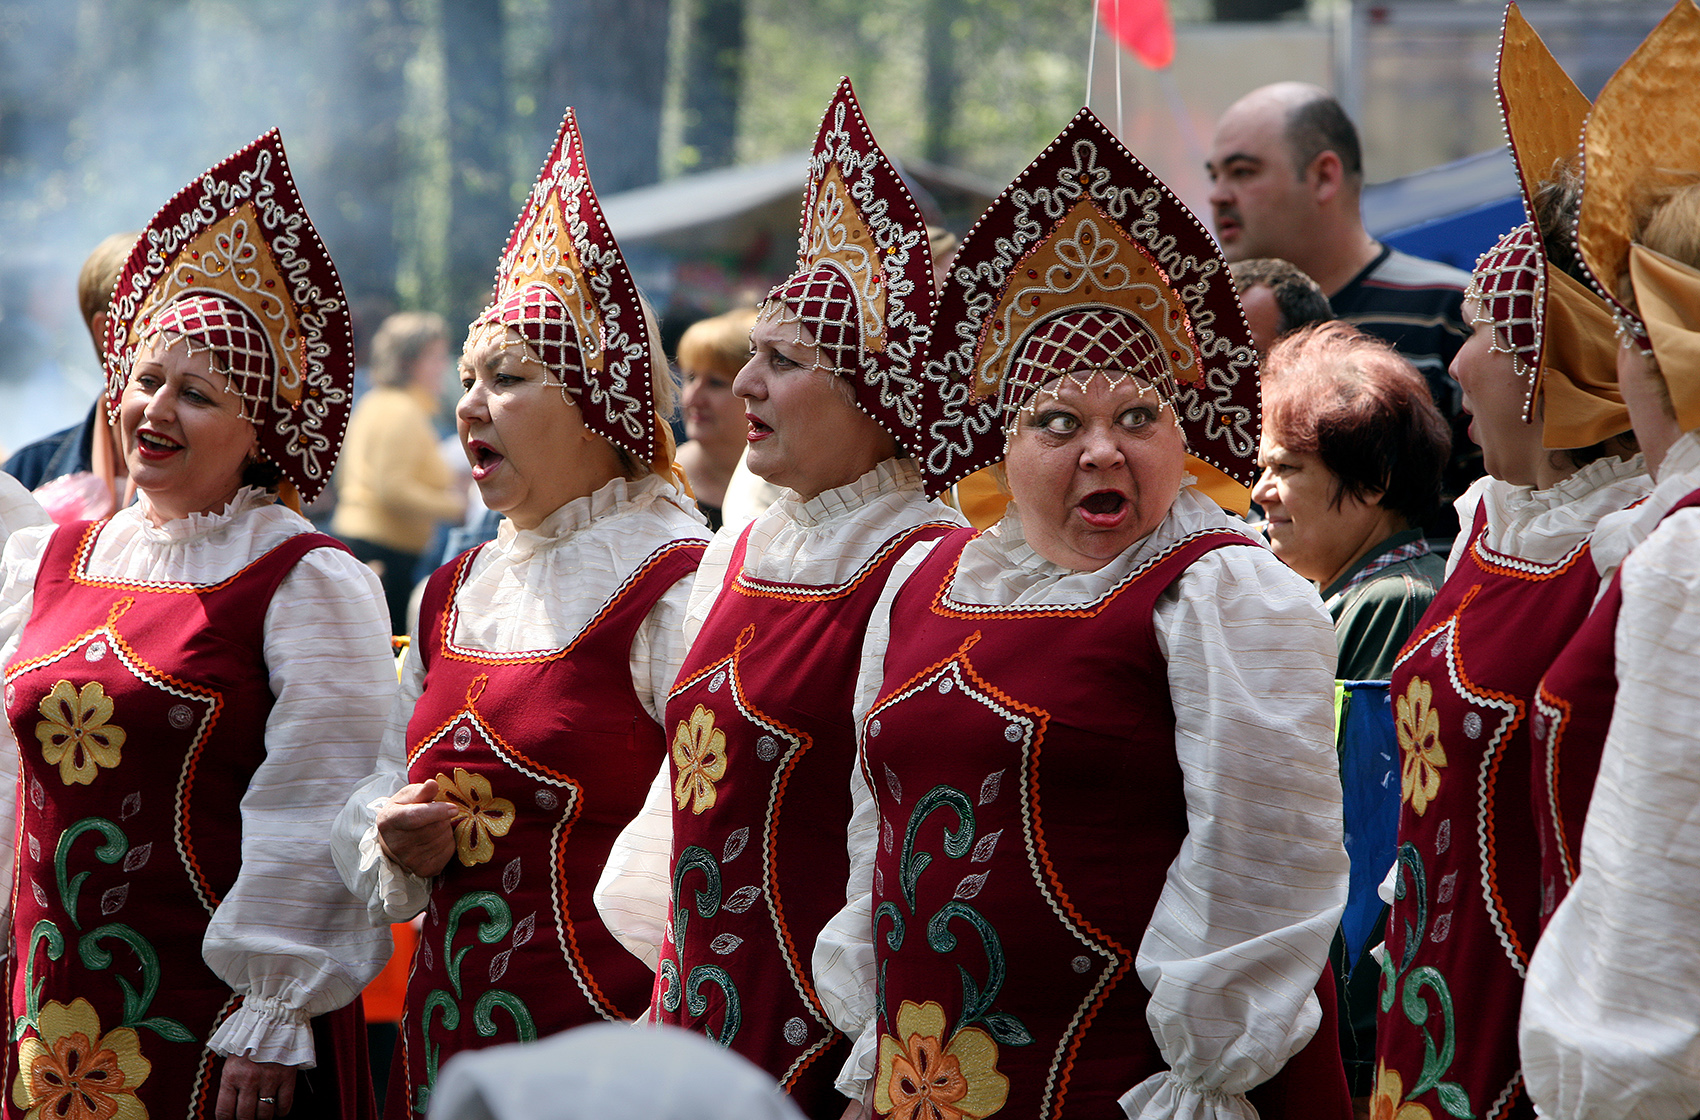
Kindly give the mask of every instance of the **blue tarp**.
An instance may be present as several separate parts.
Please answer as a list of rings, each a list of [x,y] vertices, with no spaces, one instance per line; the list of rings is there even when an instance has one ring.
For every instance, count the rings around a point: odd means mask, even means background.
[[[1339,750],[1344,812],[1344,843],[1350,862],[1348,899],[1341,927],[1349,967],[1355,964],[1360,952],[1375,940],[1376,922],[1383,904],[1376,891],[1394,862],[1400,806],[1400,767],[1388,681],[1350,681],[1341,683],[1337,744]]]

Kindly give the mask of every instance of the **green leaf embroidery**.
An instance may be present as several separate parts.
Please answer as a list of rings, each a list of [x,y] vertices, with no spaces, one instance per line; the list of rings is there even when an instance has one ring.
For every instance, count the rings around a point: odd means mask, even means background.
[[[1015,1016],[1001,1012],[995,1012],[984,1017],[983,1021],[992,1037],[1001,1044],[1008,1046],[1023,1046],[1031,1044],[1034,1040],[1022,1023]]]
[[[465,946],[457,953],[453,953],[453,944],[462,918],[474,908],[482,908],[487,916],[477,929],[477,939],[486,944],[494,944],[507,936],[513,925],[511,911],[506,901],[493,891],[479,891],[462,896],[452,909],[445,930],[443,951],[455,997],[459,998],[463,995],[460,974],[461,964],[472,945]]]
[[[727,1006],[720,1033],[710,1032],[710,1037],[724,1047],[730,1047],[741,1026],[741,1003],[737,989],[730,976],[722,967],[709,965],[698,965],[691,970],[686,982],[686,1007],[692,1016],[701,1017],[708,1011],[708,998],[701,988],[706,984],[713,984],[721,989]]]
[[[1474,1114],[1470,1106],[1469,1097],[1461,1085],[1453,1082],[1443,1082],[1436,1086],[1437,1098],[1449,1114],[1462,1120],[1473,1120]]]
[[[486,991],[474,1005],[473,1018],[474,1027],[481,1037],[490,1038],[495,1036],[497,1028],[491,1014],[494,1008],[500,1007],[507,1011],[515,1023],[519,1042],[535,1041],[537,1034],[533,1019],[523,1001],[516,995],[506,991],[492,989]]]
[[[127,838],[119,826],[104,818],[90,817],[75,822],[61,834],[54,856],[55,875],[62,905],[75,928],[82,928],[77,914],[79,890],[92,873],[85,871],[70,877],[68,869],[71,848],[80,837],[90,832],[98,832],[106,840],[94,850],[96,857],[108,865],[115,864],[124,857],[129,847]]]
[[[37,982],[34,975],[37,946],[45,941],[48,960],[58,961],[64,952],[65,944],[63,936],[54,923],[46,919],[40,919],[32,930],[29,942],[25,981],[26,991],[26,1015],[14,1025],[13,1042],[19,1040],[28,1028],[38,1028],[41,992],[45,980]]]

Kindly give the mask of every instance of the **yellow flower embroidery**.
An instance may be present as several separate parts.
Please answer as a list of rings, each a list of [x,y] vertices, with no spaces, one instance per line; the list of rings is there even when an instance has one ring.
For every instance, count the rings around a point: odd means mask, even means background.
[[[1440,770],[1448,764],[1439,737],[1439,714],[1432,707],[1432,686],[1421,678],[1413,677],[1405,695],[1395,700],[1395,724],[1397,736],[1403,755],[1401,786],[1401,801],[1409,802],[1417,815],[1423,815],[1429,802],[1438,795],[1441,777]]]
[[[440,789],[435,800],[452,803],[457,811],[452,821],[459,861],[468,867],[491,860],[495,849],[493,837],[506,836],[515,819],[516,811],[513,801],[493,796],[492,785],[488,779],[457,767],[452,779],[440,773],[434,777]]]
[[[114,713],[114,705],[99,682],[86,683],[79,692],[68,680],[59,680],[37,707],[44,720],[37,723],[36,734],[46,763],[59,766],[61,778],[65,784],[91,784],[101,767],[112,768],[118,766],[127,736],[124,730],[109,723]]]
[[[998,1046],[987,1032],[971,1026],[958,1031],[946,1046],[942,1043],[947,1024],[941,1004],[902,1002],[897,1017],[897,1037],[886,1035],[880,1039],[874,1101],[877,1113],[897,1120],[976,1120],[997,1113],[1006,1103],[1010,1081],[996,1069]]]
[[[690,802],[692,814],[700,814],[715,804],[717,793],[715,783],[723,777],[727,768],[724,733],[714,727],[714,713],[701,705],[697,705],[688,720],[678,724],[671,749],[672,757],[677,773],[674,788],[676,807],[682,810]]]
[[[142,1056],[136,1030],[122,1027],[102,1036],[98,1015],[86,1000],[78,998],[68,1005],[50,1001],[40,1010],[39,1037],[23,1038],[17,1050],[18,1072],[12,1090],[14,1105],[27,1111],[25,1120],[145,1120],[149,1114],[135,1092],[151,1073],[151,1062]]]
[[[1432,1113],[1426,1106],[1412,1103],[1400,1104],[1403,1093],[1402,1076],[1397,1070],[1386,1070],[1384,1063],[1378,1061],[1376,1082],[1369,1109],[1370,1120],[1432,1120]]]

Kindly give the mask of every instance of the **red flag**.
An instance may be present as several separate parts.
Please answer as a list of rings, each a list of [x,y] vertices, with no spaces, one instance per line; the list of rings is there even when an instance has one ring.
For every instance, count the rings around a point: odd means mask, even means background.
[[[1174,30],[1166,0],[1099,0],[1099,18],[1106,30],[1126,49],[1134,53],[1142,63],[1153,69],[1160,69],[1172,63],[1175,51]]]

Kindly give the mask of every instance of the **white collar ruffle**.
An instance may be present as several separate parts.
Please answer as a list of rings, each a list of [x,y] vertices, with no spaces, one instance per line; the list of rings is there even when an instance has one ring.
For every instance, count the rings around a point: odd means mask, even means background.
[[[140,493],[138,501],[115,514],[113,519],[115,523],[134,518],[139,524],[139,532],[144,539],[159,545],[177,545],[188,544],[226,529],[242,515],[251,510],[277,505],[276,494],[261,487],[245,486],[239,488],[222,510],[214,512],[196,512],[157,525],[147,516],[152,505],[146,492]]]
[[[1257,541],[1255,534],[1191,485],[1182,488],[1169,512],[1158,527],[1099,570],[1087,572],[1066,568],[1044,559],[1026,541],[1017,504],[1010,503],[1001,521],[969,542],[963,551],[949,594],[960,603],[981,606],[1081,606],[1097,602],[1134,571],[1182,539],[1201,530],[1228,528]]]
[[[805,500],[788,490],[749,527],[742,572],[757,580],[821,587],[838,585],[852,578],[880,546],[898,534],[927,522],[938,521],[967,524],[956,511],[926,497],[919,469],[914,460],[894,458],[883,461],[851,483]]]
[[[1700,487],[1700,432],[1687,432],[1673,443],[1660,467],[1659,477],[1649,492],[1647,500],[1632,508],[1625,508],[1602,517],[1594,534],[1592,550],[1603,577],[1608,578],[1633,548],[1645,540],[1676,502]]]
[[[921,489],[921,475],[916,461],[909,458],[891,458],[881,462],[849,484],[824,491],[812,498],[803,499],[795,491],[786,490],[774,504],[779,514],[803,529],[830,529],[836,521],[855,515],[880,498],[906,491]]]
[[[570,643],[649,555],[675,540],[707,540],[708,534],[701,514],[671,479],[650,475],[637,480],[614,479],[589,495],[568,502],[545,518],[535,529],[521,530],[505,519],[499,525],[497,538],[478,552],[456,596],[455,645],[484,652],[510,653],[560,649]]]
[[[567,502],[546,517],[533,529],[520,529],[509,519],[503,518],[490,548],[505,555],[515,562],[523,561],[535,553],[560,546],[572,537],[608,517],[633,513],[660,503],[670,504],[700,523],[706,524],[692,502],[671,479],[651,474],[636,480],[615,478],[590,494]]]
[[[157,525],[147,518],[144,493],[140,501],[117,512],[101,529],[87,561],[90,573],[104,578],[155,583],[162,582],[197,585],[221,582],[285,540],[314,528],[303,517],[276,501],[276,494],[259,487],[242,487],[220,512],[192,514]]]
[[[1653,489],[1643,457],[1638,454],[1629,460],[1609,456],[1588,464],[1554,486],[1544,489],[1514,486],[1490,477],[1476,481],[1457,502],[1462,538],[1469,535],[1477,506],[1485,511],[1487,521],[1486,546],[1499,553],[1545,564],[1561,559],[1596,531],[1604,516],[1626,508]],[[1594,560],[1615,567],[1609,542],[1595,542],[1608,545]]]

